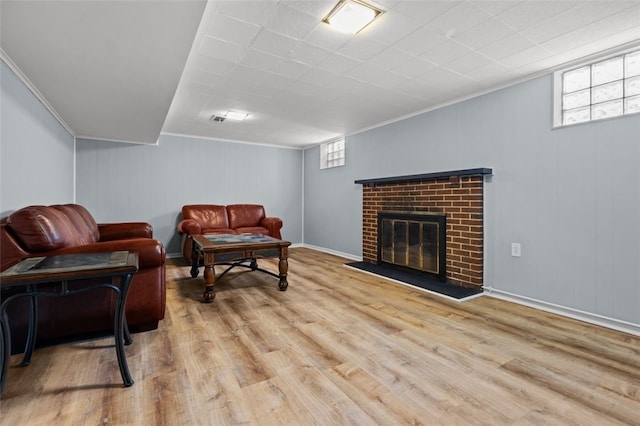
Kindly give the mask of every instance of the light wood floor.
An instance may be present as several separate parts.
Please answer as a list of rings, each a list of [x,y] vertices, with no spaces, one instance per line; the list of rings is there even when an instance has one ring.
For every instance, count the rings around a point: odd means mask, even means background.
[[[142,425],[223,424],[278,425],[404,424],[487,425],[597,425],[640,424],[640,338],[585,324],[484,296],[460,304],[343,267],[344,259],[306,249],[291,249],[288,291],[279,292],[275,278],[255,272],[231,272],[219,283],[213,304],[201,304],[201,279],[190,279],[188,266],[168,266],[167,315],[158,330],[134,335],[134,344],[126,348],[135,385],[129,388],[122,388],[111,338],[38,349],[29,367],[18,367],[20,356],[13,356],[0,411],[1,425],[100,425],[113,424]],[[260,262],[275,271],[276,262]]]

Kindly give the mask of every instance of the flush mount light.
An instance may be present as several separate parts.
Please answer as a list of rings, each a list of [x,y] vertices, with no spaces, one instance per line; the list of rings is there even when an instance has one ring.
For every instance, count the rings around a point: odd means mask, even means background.
[[[234,121],[241,121],[247,118],[249,114],[248,113],[229,110],[227,112],[221,115],[213,115],[210,117],[210,121],[215,122],[223,122],[228,119]]]
[[[237,121],[241,121],[247,118],[248,117],[248,113],[241,112],[229,110],[224,115],[227,119]]]
[[[339,31],[356,34],[384,12],[377,8],[359,0],[341,0],[322,21]]]

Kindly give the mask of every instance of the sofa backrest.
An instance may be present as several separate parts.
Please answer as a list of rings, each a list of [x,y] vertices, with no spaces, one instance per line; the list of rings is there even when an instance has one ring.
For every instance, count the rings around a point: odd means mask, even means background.
[[[193,205],[184,205],[182,208],[182,219],[192,219],[199,223],[203,231],[209,229],[229,229],[229,223],[226,207],[221,205],[199,204],[195,204]]]
[[[57,208],[61,206],[28,206],[16,211],[9,216],[6,221],[12,232],[22,245],[25,250],[31,253],[35,253],[79,245],[97,241],[96,235],[91,233],[88,226],[80,213],[72,213],[71,207]]]
[[[233,229],[241,227],[250,227],[257,226],[260,222],[266,216],[264,208],[262,205],[248,204],[235,204],[227,206],[227,215],[228,213],[230,227]]]
[[[52,207],[63,212],[74,226],[76,231],[76,235],[81,245],[82,244],[89,244],[97,242],[100,240],[100,235],[97,223],[89,211],[81,205],[75,204],[65,204],[63,205],[53,205]]]

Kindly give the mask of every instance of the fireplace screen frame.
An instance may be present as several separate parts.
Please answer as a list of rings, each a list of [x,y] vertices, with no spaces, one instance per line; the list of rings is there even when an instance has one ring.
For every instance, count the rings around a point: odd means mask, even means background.
[[[436,277],[442,281],[446,281],[446,214],[442,214],[418,212],[401,212],[379,211],[378,216],[377,231],[378,235],[377,254],[377,263],[391,266],[391,267],[410,270],[428,274]],[[436,242],[437,246],[435,253],[437,257],[435,262],[436,268],[432,269],[423,267],[416,267],[411,265],[409,259],[411,255],[409,247],[409,227],[407,224],[406,237],[407,235],[406,248],[406,254],[407,258],[405,262],[393,262],[383,258],[383,221],[390,221],[394,227],[396,222],[435,224],[437,231]],[[422,257],[424,253],[423,245],[424,240],[420,235],[417,239],[420,245],[419,253]],[[423,230],[422,225],[419,232],[422,234]],[[394,247],[396,243],[394,234],[394,243]]]

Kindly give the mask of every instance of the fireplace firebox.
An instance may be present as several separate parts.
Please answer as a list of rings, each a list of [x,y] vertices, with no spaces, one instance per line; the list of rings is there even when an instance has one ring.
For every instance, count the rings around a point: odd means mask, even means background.
[[[407,268],[423,272],[438,277],[442,282],[446,281],[446,215],[417,212],[395,212],[379,211],[378,216],[378,264],[386,264],[401,268]]]

